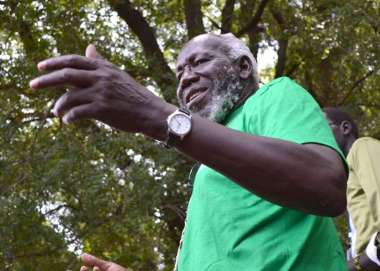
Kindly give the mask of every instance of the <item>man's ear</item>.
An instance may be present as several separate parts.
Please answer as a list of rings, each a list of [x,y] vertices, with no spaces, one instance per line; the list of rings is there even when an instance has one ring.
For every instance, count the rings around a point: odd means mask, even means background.
[[[352,126],[350,122],[345,120],[341,122],[340,127],[339,127],[343,135],[349,135],[352,131]]]
[[[244,56],[239,57],[237,64],[239,65],[239,72],[240,78],[244,79],[248,79],[252,74],[253,70],[253,63],[251,63],[251,61],[247,56],[243,55]]]

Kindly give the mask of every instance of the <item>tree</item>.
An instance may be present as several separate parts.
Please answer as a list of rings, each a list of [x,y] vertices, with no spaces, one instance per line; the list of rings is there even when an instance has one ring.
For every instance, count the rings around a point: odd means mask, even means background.
[[[94,43],[103,56],[119,66],[168,101],[175,102],[176,82],[173,69],[178,51],[185,42],[196,35],[208,31],[221,33],[232,32],[244,40],[256,56],[269,47],[274,48],[278,56],[276,66],[260,70],[263,82],[286,74],[306,87],[321,105],[344,105],[354,114],[365,134],[380,136],[379,115],[379,60],[380,52],[379,23],[380,1],[330,0],[248,0],[204,1],[194,0],[172,1],[111,0],[107,1],[31,0],[19,1],[0,1],[0,145],[0,264],[7,270],[57,270],[78,269],[79,263],[75,254],[83,249],[137,270],[171,270],[184,221],[186,205],[192,188],[186,176],[193,162],[173,151],[163,150],[158,143],[139,135],[128,135],[92,121],[84,121],[68,126],[63,125],[49,113],[55,101],[66,88],[48,91],[33,91],[28,88],[28,81],[37,75],[36,62],[53,55],[77,53],[82,55],[88,42]]]

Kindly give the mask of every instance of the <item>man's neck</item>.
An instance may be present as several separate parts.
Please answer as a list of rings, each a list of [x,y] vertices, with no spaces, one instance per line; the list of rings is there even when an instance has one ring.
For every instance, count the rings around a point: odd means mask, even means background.
[[[353,144],[357,139],[356,137],[352,136],[350,136],[347,140],[345,146],[343,150],[346,157],[347,157],[348,154]]]
[[[237,103],[236,103],[231,111],[233,111],[237,108],[241,106],[245,101],[259,89],[259,86],[255,84],[249,84],[243,89],[242,94],[240,98]]]

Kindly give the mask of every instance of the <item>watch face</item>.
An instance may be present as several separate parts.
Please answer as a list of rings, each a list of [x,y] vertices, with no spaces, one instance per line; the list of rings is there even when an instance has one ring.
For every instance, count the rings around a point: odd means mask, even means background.
[[[177,115],[173,115],[169,122],[169,126],[171,131],[176,134],[179,135],[184,135],[188,133],[190,131],[191,127],[191,119],[187,116],[184,114],[175,114]]]

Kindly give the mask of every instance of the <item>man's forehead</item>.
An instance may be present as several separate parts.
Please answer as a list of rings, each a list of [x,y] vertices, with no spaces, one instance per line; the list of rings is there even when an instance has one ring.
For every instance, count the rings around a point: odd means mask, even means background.
[[[223,44],[222,40],[209,34],[205,34],[197,36],[188,42],[182,49],[179,54],[178,58],[178,62],[180,62],[194,54],[201,54],[201,53],[205,54],[211,52],[218,52],[216,51],[222,52],[218,49],[222,48]]]

